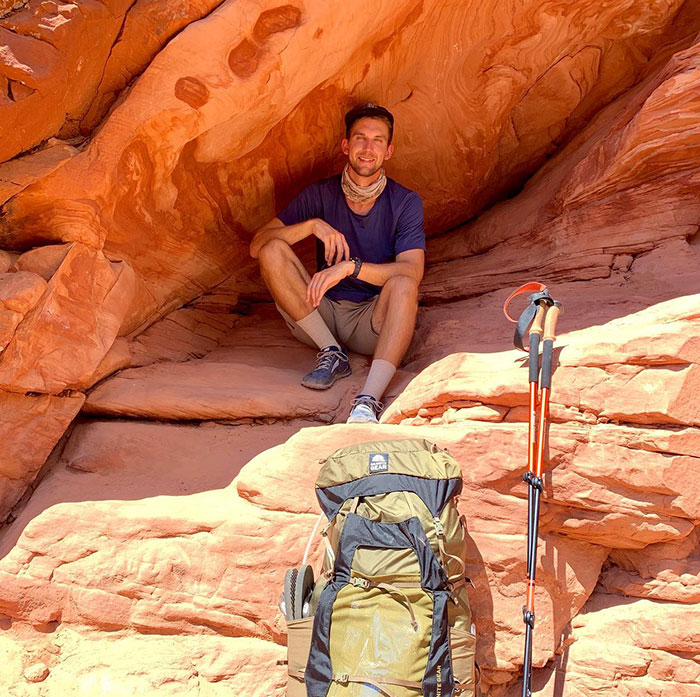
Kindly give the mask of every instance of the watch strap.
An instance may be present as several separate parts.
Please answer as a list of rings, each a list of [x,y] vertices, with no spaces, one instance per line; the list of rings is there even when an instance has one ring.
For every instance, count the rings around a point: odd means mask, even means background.
[[[354,262],[354,269],[350,276],[353,279],[357,278],[360,272],[362,265],[362,260],[358,257],[352,257],[350,261]]]

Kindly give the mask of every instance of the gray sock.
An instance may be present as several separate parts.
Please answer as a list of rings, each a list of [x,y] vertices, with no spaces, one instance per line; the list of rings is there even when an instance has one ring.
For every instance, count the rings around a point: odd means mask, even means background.
[[[391,362],[381,359],[374,359],[371,364],[369,373],[360,394],[365,394],[370,395],[379,401],[395,373],[397,368]]]
[[[331,332],[317,309],[308,315],[295,322],[321,350],[330,346],[335,346],[340,347],[340,345]]]

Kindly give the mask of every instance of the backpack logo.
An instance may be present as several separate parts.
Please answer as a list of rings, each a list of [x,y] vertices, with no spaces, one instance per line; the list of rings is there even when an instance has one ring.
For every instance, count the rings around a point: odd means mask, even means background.
[[[369,460],[369,473],[371,474],[389,472],[389,453],[370,453]]]

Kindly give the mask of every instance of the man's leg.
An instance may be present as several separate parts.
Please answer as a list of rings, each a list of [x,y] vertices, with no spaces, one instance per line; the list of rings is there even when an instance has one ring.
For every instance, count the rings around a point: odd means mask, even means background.
[[[418,283],[411,276],[399,275],[389,279],[382,289],[372,316],[372,326],[379,336],[373,359],[387,361],[398,367],[410,344],[414,332],[418,306]]]
[[[347,357],[318,311],[306,299],[306,292],[310,276],[299,259],[288,244],[282,240],[273,239],[260,249],[259,258],[262,276],[276,303],[284,312],[320,349],[319,360],[315,368],[302,379],[302,385],[314,389],[325,389],[331,386],[336,379],[350,375],[351,371]]]
[[[376,415],[381,408],[379,402],[411,342],[414,330],[418,306],[418,284],[412,277],[401,275],[390,278],[384,286],[377,301],[371,320],[373,328],[379,335],[369,373],[362,389],[355,401],[349,421],[372,421],[371,412]],[[365,396],[371,398],[363,408],[358,408]]]
[[[273,239],[260,249],[259,258],[262,276],[277,305],[322,349],[339,344],[319,313],[306,299],[306,292],[310,277],[304,266],[288,244],[282,240]]]

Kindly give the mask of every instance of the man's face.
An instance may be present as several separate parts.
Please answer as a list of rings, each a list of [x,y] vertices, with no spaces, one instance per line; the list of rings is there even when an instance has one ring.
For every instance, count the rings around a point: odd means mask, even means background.
[[[389,144],[389,125],[382,120],[370,117],[364,117],[353,124],[349,138],[343,139],[342,144],[343,153],[348,156],[350,167],[359,177],[371,178],[377,175],[385,160],[389,160],[395,147]]]

